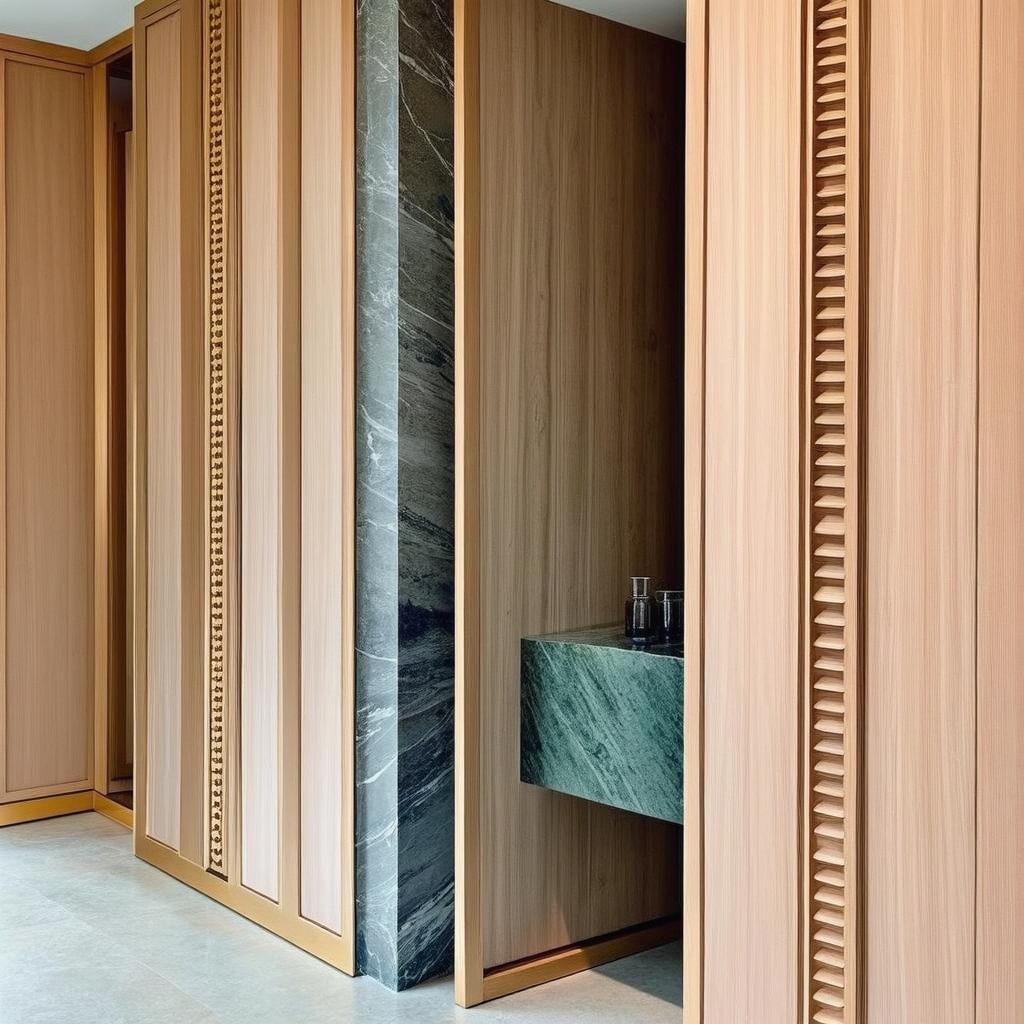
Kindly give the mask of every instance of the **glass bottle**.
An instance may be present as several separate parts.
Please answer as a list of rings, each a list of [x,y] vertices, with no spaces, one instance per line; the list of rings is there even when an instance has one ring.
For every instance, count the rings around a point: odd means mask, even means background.
[[[651,577],[631,577],[631,595],[625,605],[625,636],[636,644],[647,644],[657,635],[654,600],[649,592]]]

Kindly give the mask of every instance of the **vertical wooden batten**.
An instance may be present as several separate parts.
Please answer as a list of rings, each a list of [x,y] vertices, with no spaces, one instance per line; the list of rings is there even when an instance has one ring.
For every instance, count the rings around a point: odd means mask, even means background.
[[[689,0],[686,16],[687,75],[686,80],[685,221],[686,252],[685,261],[684,465],[685,595],[684,773],[683,944],[683,1016],[686,1024],[703,1024],[704,936],[704,618],[704,592],[706,285],[707,261],[706,238],[707,198],[708,41],[707,34],[709,0]]]
[[[456,301],[456,481],[455,504],[456,554],[456,706],[455,851],[456,873],[455,916],[455,971],[456,1001],[464,1007],[482,1003],[484,974],[481,905],[480,800],[480,695],[476,683],[480,670],[479,571],[479,443],[480,419],[479,362],[480,298],[480,105],[479,90],[480,34],[478,0],[455,0],[455,91]]]
[[[869,1022],[893,1019],[948,1024],[972,1022],[975,1010],[975,832],[976,820],[977,380],[980,0],[928,4],[919,0],[872,3],[870,17],[870,184],[868,256],[871,277],[864,322],[869,352],[863,383],[867,393],[863,474],[867,490],[864,559],[864,876],[864,1014]]]
[[[205,865],[208,871],[227,879],[226,834],[229,829],[227,807],[227,702],[229,662],[226,632],[227,593],[234,574],[227,543],[229,419],[235,411],[228,397],[237,398],[227,375],[227,359],[237,320],[228,304],[228,233],[234,225],[233,195],[229,192],[227,122],[230,84],[227,51],[228,0],[209,0],[206,9],[206,29],[204,40],[204,92],[206,163],[206,256],[207,395],[206,422],[208,450],[206,486],[206,535],[207,565],[206,596],[206,810]]]
[[[859,972],[860,710],[860,532],[862,522],[860,488],[861,129],[861,0],[815,0],[808,4],[805,63],[806,145],[804,423],[805,619],[802,632],[804,648],[804,835],[803,1020],[817,1024],[856,1024],[859,1020]]]
[[[1024,153],[1019,138],[1024,116],[1024,6],[1016,0],[985,0],[982,24],[979,247],[977,705],[976,965],[975,1000],[976,1024],[988,1024],[1024,1020],[1024,836],[1024,688],[1021,681],[1024,647],[1024,535],[1019,514],[1024,504],[1024,403],[1020,400],[1024,373],[1024,228]]]
[[[689,253],[687,415],[691,422],[687,495],[701,500],[696,509],[687,504],[688,540],[688,605],[687,648],[696,649],[697,671],[686,665],[687,748],[687,793],[700,792],[687,869],[706,851],[687,904],[687,930],[699,936],[686,996],[697,1001],[700,1024],[800,1019],[802,999],[802,735],[803,507],[802,339],[804,331],[804,151],[805,9],[786,0],[751,5],[743,0],[710,0],[703,12],[691,14],[699,35],[687,43],[695,71],[705,53],[706,123],[700,119],[698,90],[690,123],[691,145],[706,150],[706,162],[692,169],[690,213],[705,194]]]
[[[303,0],[301,7],[301,257],[303,276],[301,303],[301,494],[301,706],[299,775],[301,915],[341,935],[352,932],[350,860],[343,851],[350,849],[354,814],[351,733],[345,722],[354,705],[354,564],[355,262],[350,240],[354,235],[354,161],[345,157],[354,151],[354,22],[352,9],[331,0]]]

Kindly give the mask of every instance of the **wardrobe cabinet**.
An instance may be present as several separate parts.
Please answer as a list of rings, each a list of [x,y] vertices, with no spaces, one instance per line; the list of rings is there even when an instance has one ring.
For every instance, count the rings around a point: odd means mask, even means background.
[[[331,0],[150,0],[136,8],[135,154],[137,311],[133,361],[134,565],[133,609],[137,752],[136,851],[138,855],[349,973],[354,964],[354,715],[353,650],[354,526],[354,8]]]
[[[1016,517],[1024,492],[1024,414],[1016,395],[1024,375],[1021,156],[1013,140],[1024,117],[1024,14],[1016,0],[887,3],[697,0],[688,11],[687,320],[687,618],[684,911],[685,1019],[691,1024],[757,1021],[983,1023],[1018,1019],[1024,1011],[1024,853],[1024,740],[1024,699],[1018,667],[1024,624],[1024,550]]]

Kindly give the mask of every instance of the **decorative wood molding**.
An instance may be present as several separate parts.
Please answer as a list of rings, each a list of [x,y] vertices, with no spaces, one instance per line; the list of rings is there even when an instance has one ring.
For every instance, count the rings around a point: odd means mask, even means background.
[[[207,731],[208,751],[207,798],[207,868],[212,872],[226,878],[225,839],[225,787],[226,765],[225,726],[226,661],[225,656],[226,505],[225,458],[226,400],[225,352],[226,326],[225,20],[225,0],[207,0],[204,25],[205,135],[207,150],[207,255],[208,399],[207,419],[208,461],[208,513],[207,530],[208,568]]]
[[[804,654],[805,662],[805,793],[804,1020],[810,1024],[855,1024],[859,1014],[858,814],[860,785],[859,552],[860,508],[859,483],[860,245],[860,27],[861,0],[812,0],[808,7],[806,70],[806,233],[805,482],[804,517],[806,534]]]

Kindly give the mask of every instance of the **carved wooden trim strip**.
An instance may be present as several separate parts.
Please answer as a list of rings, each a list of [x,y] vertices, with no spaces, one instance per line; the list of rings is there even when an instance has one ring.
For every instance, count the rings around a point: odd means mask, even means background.
[[[207,178],[208,432],[208,810],[207,869],[226,878],[225,843],[225,585],[226,563],[225,536],[226,503],[225,478],[225,338],[226,304],[225,145],[224,0],[207,0],[205,24],[205,114]]]
[[[806,612],[805,635],[805,909],[804,1020],[813,1024],[854,1024],[859,1014],[858,815],[860,759],[858,755],[860,692],[858,658],[859,407],[858,374],[860,351],[859,295],[860,173],[860,0],[809,0],[806,62],[807,216],[805,435]]]

